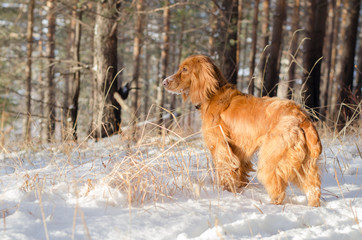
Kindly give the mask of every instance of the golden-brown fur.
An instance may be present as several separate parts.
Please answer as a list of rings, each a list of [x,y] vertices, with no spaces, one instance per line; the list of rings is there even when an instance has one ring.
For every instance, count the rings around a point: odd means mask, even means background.
[[[232,85],[227,83],[220,71],[208,57],[201,55],[196,55],[188,58],[181,63],[178,72],[163,81],[164,88],[171,92],[183,95],[184,100],[189,97],[192,103],[200,108],[202,120],[202,129],[205,142],[212,155],[218,178],[219,184],[223,186],[230,191],[236,191],[248,183],[248,173],[252,170],[251,157],[259,149],[259,157],[257,169],[257,176],[259,180],[265,187],[273,204],[281,204],[285,197],[285,189],[290,181],[301,189],[307,196],[309,206],[320,206],[320,174],[317,161],[322,148],[318,134],[307,114],[301,108],[292,101],[266,97],[259,98],[241,93]]]

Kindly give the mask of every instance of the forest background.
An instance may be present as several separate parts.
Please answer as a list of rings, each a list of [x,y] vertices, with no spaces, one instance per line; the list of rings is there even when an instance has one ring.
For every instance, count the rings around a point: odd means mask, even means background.
[[[275,96],[292,99],[306,107],[320,127],[330,132],[345,130],[347,126],[356,126],[357,131],[361,123],[362,55],[361,10],[361,0],[254,0],[189,1],[119,0],[0,0],[0,144],[4,150],[14,141],[26,144],[76,140],[80,137],[97,139],[118,133],[133,140],[139,136],[143,123],[147,122],[155,130],[179,127],[189,133],[198,129],[200,125],[196,109],[188,102],[182,102],[180,97],[165,93],[161,83],[162,79],[176,71],[180,61],[193,54],[206,54],[215,60],[229,82],[235,84],[243,92],[259,96]]]

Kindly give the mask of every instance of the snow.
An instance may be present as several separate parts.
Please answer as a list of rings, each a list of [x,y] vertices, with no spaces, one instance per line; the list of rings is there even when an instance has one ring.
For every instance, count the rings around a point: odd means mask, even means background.
[[[19,151],[3,151],[0,155],[0,239],[176,239],[180,240],[195,239],[362,239],[362,175],[361,140],[360,136],[347,136],[336,139],[324,139],[321,158],[322,178],[322,206],[318,208],[308,207],[305,195],[292,186],[288,188],[287,197],[282,205],[271,205],[266,191],[258,182],[255,176],[251,177],[251,183],[240,193],[233,194],[219,189],[213,182],[214,175],[210,168],[210,154],[203,144],[201,136],[193,136],[185,139],[169,136],[164,139],[144,137],[141,144],[133,144],[131,148],[127,148],[128,143],[119,136],[115,136],[96,142],[86,139],[77,145],[66,143]]]

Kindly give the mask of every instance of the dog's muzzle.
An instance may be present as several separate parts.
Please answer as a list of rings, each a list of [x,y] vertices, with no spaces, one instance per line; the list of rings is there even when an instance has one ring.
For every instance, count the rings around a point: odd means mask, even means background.
[[[164,79],[162,83],[165,88],[167,88],[170,82],[171,82],[174,80],[170,77],[166,77],[168,78]]]

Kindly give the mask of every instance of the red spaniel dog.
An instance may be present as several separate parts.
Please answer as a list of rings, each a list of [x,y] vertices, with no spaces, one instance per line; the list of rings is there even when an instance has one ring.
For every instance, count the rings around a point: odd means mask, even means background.
[[[170,76],[163,81],[164,88],[172,93],[181,94],[185,100],[189,97],[192,103],[200,110],[202,119],[202,130],[205,142],[212,155],[217,174],[218,183],[230,191],[236,191],[248,183],[248,173],[253,170],[251,160],[254,153],[259,149],[259,159],[257,169],[257,176],[259,180],[265,187],[273,204],[281,204],[285,197],[285,192],[288,182],[292,182],[306,194],[309,206],[320,206],[320,173],[318,165],[318,158],[321,152],[322,146],[317,132],[306,112],[302,110],[300,106],[291,101],[267,97],[259,98],[242,93],[226,81],[222,74],[209,57],[198,55],[188,58],[181,63],[179,69],[174,75]]]

